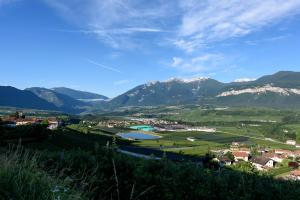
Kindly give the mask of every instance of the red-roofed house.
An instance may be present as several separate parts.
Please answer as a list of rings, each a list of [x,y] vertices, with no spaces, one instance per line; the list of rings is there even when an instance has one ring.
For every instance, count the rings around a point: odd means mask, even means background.
[[[300,180],[300,170],[294,170],[290,172],[290,175],[295,178],[295,179]]]
[[[239,151],[233,151],[232,154],[234,155],[235,161],[244,160],[244,161],[248,161],[249,157],[249,154],[245,152]]]
[[[294,153],[292,151],[283,149],[275,149],[274,153],[277,154],[282,154],[292,157],[294,157]]]
[[[264,153],[263,156],[271,159],[275,161],[276,162],[282,163],[281,162],[285,159],[289,157],[285,154],[281,154],[269,153]]]

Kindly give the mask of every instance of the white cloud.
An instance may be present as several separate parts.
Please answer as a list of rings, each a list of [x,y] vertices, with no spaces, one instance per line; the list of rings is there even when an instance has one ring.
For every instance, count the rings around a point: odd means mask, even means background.
[[[94,34],[100,41],[109,45],[114,48],[122,48],[126,46],[130,46],[134,41],[138,39],[137,34],[157,34],[163,32],[165,32],[162,25],[162,19],[167,19],[173,11],[169,8],[173,3],[167,3],[161,0],[156,0],[152,2],[147,1],[125,0],[44,0],[49,5],[59,12],[59,14],[69,21],[78,25],[81,30],[64,30],[67,32],[78,32],[88,34]]]
[[[289,35],[278,35],[280,36],[275,36],[261,39],[255,40],[248,40],[244,42],[247,44],[253,46],[263,43],[274,42],[280,41],[285,39],[291,36]]]
[[[183,63],[183,59],[179,57],[173,57],[173,61],[171,65],[171,66],[176,67],[182,64]]]
[[[233,81],[236,82],[247,82],[254,81],[257,79],[251,78],[240,78]]]
[[[246,1],[242,0],[205,0],[207,1],[199,0],[185,0],[181,2],[181,7],[184,12],[182,19],[182,22],[179,29],[178,39],[173,43],[178,47],[190,52],[200,48],[205,44],[225,40],[230,38],[243,36],[259,30],[264,27],[277,22],[289,16],[292,16],[300,11],[300,0],[250,0]]]
[[[213,70],[217,68],[222,60],[223,60],[223,55],[219,54],[205,54],[198,56],[184,59],[179,57],[173,57],[172,64],[171,62],[170,66],[182,72],[189,73],[205,72]]]
[[[169,42],[179,48],[189,53],[193,52],[211,43],[226,40],[231,38],[244,36],[293,15],[300,12],[300,0],[191,0],[174,0],[170,1],[160,0],[154,0],[150,1],[144,0],[44,0],[49,5],[59,12],[59,14],[79,27],[80,31],[69,31],[72,32],[79,32],[87,34],[94,34],[102,42],[110,45],[115,48],[121,48],[135,44],[143,45],[138,34],[160,34],[168,32],[168,34],[160,37],[160,41],[167,37]],[[0,0],[1,1],[11,1],[9,0]]]

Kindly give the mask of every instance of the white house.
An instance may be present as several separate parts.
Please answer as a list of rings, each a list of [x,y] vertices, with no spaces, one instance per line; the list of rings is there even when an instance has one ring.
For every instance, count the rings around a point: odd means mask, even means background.
[[[296,141],[294,140],[288,140],[287,139],[286,144],[292,145],[296,145]]]
[[[226,156],[222,156],[218,158],[216,158],[212,159],[220,163],[218,164],[222,167],[226,166],[230,166],[231,165],[233,161]]]
[[[196,139],[192,137],[187,137],[187,140],[192,142],[196,141]]]
[[[273,168],[274,166],[274,161],[272,159],[261,156],[257,156],[259,157],[252,157],[250,160],[251,163],[259,170],[264,170],[269,168]]]

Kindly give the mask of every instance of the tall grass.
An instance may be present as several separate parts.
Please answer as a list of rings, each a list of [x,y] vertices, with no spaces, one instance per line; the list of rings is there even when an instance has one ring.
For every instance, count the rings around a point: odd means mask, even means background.
[[[0,154],[0,199],[7,200],[5,199],[14,200],[61,200],[82,199],[80,193],[76,192],[70,188],[62,182],[57,180],[38,168],[38,154],[32,154],[19,146],[9,148],[4,154]]]

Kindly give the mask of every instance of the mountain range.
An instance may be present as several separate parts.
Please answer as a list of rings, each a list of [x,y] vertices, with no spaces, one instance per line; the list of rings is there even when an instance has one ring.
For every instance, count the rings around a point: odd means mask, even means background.
[[[179,79],[174,78],[167,81],[161,81],[151,82],[137,87],[109,101],[109,105],[113,107],[132,106],[146,106],[165,105],[188,104],[209,104],[233,106],[255,106],[278,107],[300,107],[300,72],[281,71],[272,75],[264,76],[254,81],[240,82],[222,83],[213,79],[207,78]]]
[[[230,106],[257,106],[283,108],[300,108],[300,72],[282,71],[272,75],[264,76],[256,80],[245,82],[240,82],[223,83],[210,78],[204,78],[182,79],[175,78],[165,81],[155,81],[140,85],[112,99],[109,99],[102,95],[87,92],[79,91],[63,87],[50,89],[34,87],[22,90],[11,87],[0,86],[0,106],[8,106],[24,108],[30,108],[50,110],[55,110],[70,113],[80,113],[87,111],[102,109],[113,109],[121,107],[132,106],[147,106],[170,105],[203,104]]]
[[[38,87],[27,88],[24,90],[20,90],[16,88],[8,86],[0,86],[0,106],[23,108],[37,109],[44,110],[59,111],[67,113],[77,114],[83,112],[92,108],[102,101],[109,98],[101,95],[93,93],[82,91],[75,90],[63,87],[50,89]]]

